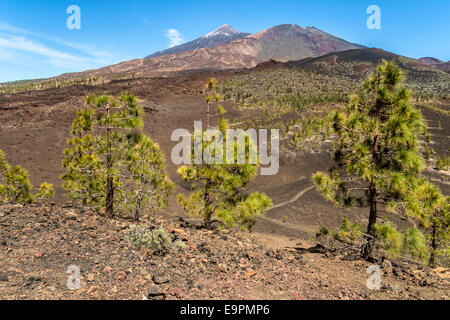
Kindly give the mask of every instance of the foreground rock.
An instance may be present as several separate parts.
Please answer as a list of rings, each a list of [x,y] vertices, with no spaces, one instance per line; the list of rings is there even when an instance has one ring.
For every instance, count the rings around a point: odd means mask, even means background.
[[[122,220],[108,220],[91,212],[81,213],[74,208],[55,206],[18,206],[2,205],[0,211],[7,214],[0,218],[0,260],[0,299],[141,299],[145,297],[149,299],[319,299],[448,299],[448,269],[442,268],[432,271],[426,268],[419,269],[416,265],[386,262],[381,267],[382,285],[379,291],[370,291],[366,285],[368,264],[362,261],[345,259],[340,251],[314,253],[284,248],[269,248],[252,235],[233,231],[212,231],[187,228],[177,219],[169,220],[157,217],[142,222],[143,226],[164,228],[173,239],[181,240],[185,245],[164,255],[156,255],[149,249],[136,250],[127,238],[127,228],[133,223]],[[77,269],[81,278],[76,286]]]

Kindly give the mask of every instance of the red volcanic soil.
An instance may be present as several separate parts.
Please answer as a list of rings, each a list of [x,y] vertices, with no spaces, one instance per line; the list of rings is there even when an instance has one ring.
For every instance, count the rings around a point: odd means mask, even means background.
[[[291,248],[313,246],[315,234],[322,226],[335,230],[341,223],[344,216],[363,224],[367,221],[367,212],[355,209],[349,211],[337,208],[325,201],[312,187],[311,174],[330,165],[330,156],[326,153],[305,153],[293,158],[282,155],[280,161],[280,172],[275,176],[259,177],[251,184],[250,189],[265,192],[272,198],[275,205],[266,216],[259,219],[252,234],[211,232],[193,229],[172,214],[184,215],[176,203],[176,194],[189,190],[176,173],[177,167],[170,162],[170,153],[175,143],[170,140],[172,131],[179,128],[191,129],[194,120],[205,120],[204,85],[209,77],[215,76],[220,82],[242,71],[180,73],[170,77],[144,78],[116,81],[100,86],[77,86],[5,95],[0,96],[0,146],[10,163],[21,165],[29,171],[34,186],[45,180],[56,186],[55,206],[0,206],[0,257],[3,262],[0,268],[0,298],[27,298],[31,299],[50,298],[142,298],[151,286],[157,285],[169,299],[200,299],[211,298],[234,299],[316,299],[427,298],[448,299],[448,270],[432,271],[409,263],[386,264],[383,274],[386,280],[384,290],[373,292],[365,287],[367,263],[347,258],[352,255],[343,249],[331,252],[311,253]],[[126,220],[107,221],[98,216],[61,204],[67,202],[59,177],[63,171],[61,161],[72,120],[77,109],[83,106],[83,97],[89,93],[117,94],[125,91],[138,95],[145,110],[145,132],[158,142],[166,156],[169,174],[177,186],[167,209],[149,218],[145,225],[162,226],[178,238],[187,240],[187,252],[155,258],[152,253],[134,250],[126,240],[126,228],[131,224]],[[433,152],[440,154],[448,150],[450,118],[434,111],[424,110],[431,127],[429,131],[434,139]],[[80,266],[83,271],[83,286],[81,291],[71,292],[65,287],[66,267],[72,263]],[[430,175],[439,183],[445,193],[449,194],[448,182],[444,181],[429,168]],[[164,284],[155,284],[152,277],[163,272],[170,280]],[[230,107],[229,116],[239,119],[240,111]],[[403,223],[400,218],[393,216],[394,222]],[[449,107],[449,101],[442,101],[443,105]]]
[[[374,291],[366,287],[368,263],[357,259],[345,248],[328,248],[321,246],[305,249],[301,247],[304,243],[296,243],[280,237],[263,237],[258,234],[246,234],[234,231],[211,231],[192,228],[182,221],[153,215],[141,223],[142,228],[162,228],[167,231],[170,239],[184,242],[184,247],[171,247],[168,252],[156,252],[146,248],[138,249],[129,241],[128,232],[131,222],[119,219],[109,220],[90,212],[80,211],[69,206],[38,206],[0,205],[0,222],[2,226],[0,234],[0,299],[165,299],[170,300],[189,299],[222,299],[226,300],[265,299],[448,299],[447,269],[433,270],[421,267],[413,263],[384,261],[380,270],[381,282],[380,290]],[[69,277],[73,271],[68,272],[69,265],[78,268],[80,277],[79,287],[70,291],[67,285]]]

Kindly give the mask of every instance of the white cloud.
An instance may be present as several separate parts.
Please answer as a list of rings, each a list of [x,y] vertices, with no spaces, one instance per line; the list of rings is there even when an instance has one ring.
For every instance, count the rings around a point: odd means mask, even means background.
[[[120,60],[123,61],[129,59],[124,57],[120,59],[117,57],[96,47],[92,46],[88,44],[82,44],[64,41],[57,39],[53,39],[54,42],[79,51],[83,54],[90,56],[96,64],[111,64]]]
[[[22,37],[12,36],[7,38],[5,37],[0,37],[0,47],[5,48],[15,49],[29,52],[45,56],[51,58],[72,60],[76,60],[76,57],[70,54],[51,49],[37,42]]]
[[[183,38],[181,34],[178,30],[174,29],[169,29],[167,32],[166,36],[167,36],[170,42],[169,45],[171,47],[177,46],[183,43]]]
[[[11,25],[0,22],[0,30],[9,32],[13,33],[22,34],[32,34],[32,33],[24,29],[19,28],[12,26]]]
[[[82,71],[82,68],[87,69],[112,64],[122,60],[126,60],[125,56],[121,59],[93,46],[86,44],[82,44],[65,41],[57,38],[51,37],[19,28],[0,22],[0,31],[4,31],[0,35],[0,58],[10,60],[17,56],[13,51],[16,50],[30,54],[39,56],[45,59],[40,62],[59,67],[68,67],[72,70]],[[67,49],[72,49],[70,53],[63,49],[64,51],[54,49],[50,47],[51,43],[64,47]],[[36,38],[45,41],[49,44],[46,45],[32,38]]]

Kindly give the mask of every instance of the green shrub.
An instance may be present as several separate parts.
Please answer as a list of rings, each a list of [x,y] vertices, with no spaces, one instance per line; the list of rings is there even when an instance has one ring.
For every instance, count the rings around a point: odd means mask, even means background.
[[[403,234],[397,230],[395,226],[391,222],[387,222],[383,224],[376,224],[376,236],[382,243],[385,250],[388,255],[394,257],[400,255],[402,250],[403,244]]]
[[[437,157],[436,164],[436,168],[439,172],[440,171],[444,169],[444,159],[440,158],[442,157]]]
[[[425,152],[424,156],[426,160],[429,160],[431,157],[431,152],[427,144],[425,147]]]
[[[344,219],[338,231],[335,235],[335,237],[339,240],[346,240],[348,239],[354,241],[357,239],[362,237],[361,227],[359,225],[348,220],[345,216]]]
[[[156,229],[151,229],[139,226],[133,225],[129,227],[127,238],[133,245],[135,249],[139,250],[144,246],[152,250],[155,254],[160,255],[164,255],[172,251],[175,251],[179,249],[186,249],[186,244],[179,240],[173,241],[172,237],[162,228]]]
[[[330,230],[328,228],[324,227],[323,227],[316,233],[316,237],[319,238],[328,236],[330,234]]]
[[[425,262],[429,258],[428,245],[427,240],[423,233],[419,229],[415,228],[410,228],[405,231],[404,237],[404,249],[409,252],[412,256],[421,260]]]

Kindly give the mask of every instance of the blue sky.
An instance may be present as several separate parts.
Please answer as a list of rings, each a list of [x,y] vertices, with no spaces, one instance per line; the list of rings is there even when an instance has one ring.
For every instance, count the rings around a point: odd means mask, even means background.
[[[254,33],[284,23],[298,24],[302,27],[313,26],[349,41],[372,47],[377,47],[414,58],[432,56],[446,61],[450,60],[450,0],[423,0],[370,0],[306,0],[240,0],[213,1],[197,0],[183,1],[121,0],[1,0],[0,7],[0,82],[54,76],[66,72],[82,71],[148,55],[182,41],[190,41],[211,31],[224,24],[228,24],[240,31]],[[370,30],[365,26],[368,15],[365,11],[369,5],[378,5],[381,10],[381,30]],[[65,24],[70,15],[65,11],[72,4],[81,8],[81,30],[69,30]]]

